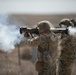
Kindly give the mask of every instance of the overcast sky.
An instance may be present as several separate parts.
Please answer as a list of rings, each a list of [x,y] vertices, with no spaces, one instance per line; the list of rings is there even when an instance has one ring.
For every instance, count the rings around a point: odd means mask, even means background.
[[[30,14],[76,14],[76,0],[0,0],[0,12],[1,14],[5,13],[9,13],[7,14],[12,13],[10,14],[15,13]]]

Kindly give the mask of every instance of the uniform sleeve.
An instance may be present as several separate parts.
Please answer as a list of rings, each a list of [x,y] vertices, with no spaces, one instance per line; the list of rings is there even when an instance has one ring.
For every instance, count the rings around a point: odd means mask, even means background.
[[[38,46],[40,43],[40,37],[36,36],[38,37],[31,38],[33,39],[28,39],[27,42],[28,45],[33,46]]]

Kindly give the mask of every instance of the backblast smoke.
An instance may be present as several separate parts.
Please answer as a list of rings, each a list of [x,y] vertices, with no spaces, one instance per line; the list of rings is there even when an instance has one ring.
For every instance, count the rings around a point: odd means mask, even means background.
[[[76,37],[76,27],[68,26],[70,27],[64,28],[51,28],[52,31],[56,33],[66,33],[71,36]]]
[[[10,25],[12,26],[1,24],[0,22],[0,49],[6,52],[10,52],[11,50],[15,48],[15,45],[19,44],[23,38],[24,37],[20,34],[19,30],[19,26],[18,28],[16,25]]]
[[[69,35],[71,35],[75,37],[76,37],[76,27],[68,27],[68,31]]]

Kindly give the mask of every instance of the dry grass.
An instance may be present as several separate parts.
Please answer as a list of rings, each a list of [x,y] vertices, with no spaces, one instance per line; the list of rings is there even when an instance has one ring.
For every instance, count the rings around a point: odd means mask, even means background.
[[[31,60],[32,58],[32,52],[31,47],[26,46],[26,48],[23,48],[20,53],[21,57],[20,55],[21,59],[26,60]]]
[[[18,52],[18,48],[16,47],[17,48],[10,53],[5,53],[1,52],[0,55],[0,75],[37,75],[37,72],[35,71],[35,67],[33,63],[31,61],[31,48],[27,46],[22,47],[24,46],[20,47],[20,58],[21,56],[20,61],[21,64],[19,64]]]
[[[14,63],[9,60],[2,60],[4,61],[0,61],[0,75],[36,75],[36,72],[34,66],[31,62],[27,61],[21,61],[21,65],[19,65],[16,63]]]

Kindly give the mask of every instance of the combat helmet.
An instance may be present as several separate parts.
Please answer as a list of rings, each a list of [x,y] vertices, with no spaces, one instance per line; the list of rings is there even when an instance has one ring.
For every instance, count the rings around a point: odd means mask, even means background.
[[[76,18],[74,18],[70,20],[74,25],[75,27],[76,25]]]
[[[51,23],[48,21],[40,21],[39,23],[38,21],[37,27],[39,27],[41,29],[46,29],[44,30],[49,31],[51,26]]]
[[[65,27],[74,26],[74,24],[67,18],[62,19],[59,23],[59,26],[62,27],[62,25],[67,26]]]

